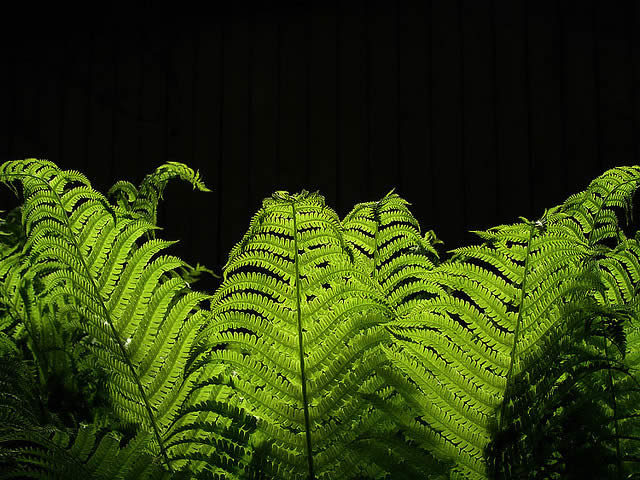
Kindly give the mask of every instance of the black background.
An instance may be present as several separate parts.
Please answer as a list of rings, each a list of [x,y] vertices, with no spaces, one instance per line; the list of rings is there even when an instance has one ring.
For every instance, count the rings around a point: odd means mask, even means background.
[[[591,180],[613,166],[638,164],[640,144],[638,135],[640,59],[639,29],[640,5],[636,1],[444,0],[404,2],[343,0],[318,2],[210,3],[215,12],[157,11],[149,6],[97,12],[91,9],[21,6],[22,11],[0,16],[0,161],[33,157],[49,159],[64,169],[80,169],[103,194],[119,179],[138,183],[166,160],[180,161],[198,170],[213,193],[201,193],[179,180],[169,183],[159,210],[160,237],[181,242],[167,250],[194,265],[198,261],[219,272],[231,247],[242,237],[262,199],[276,190],[319,190],[342,218],[356,203],[380,199],[392,188],[409,202],[424,231],[433,228],[447,249],[478,242],[469,231],[517,221],[520,215],[532,219],[586,187]],[[8,189],[2,186],[0,209],[8,209],[18,204]],[[199,288],[210,290],[216,281],[200,282]]]

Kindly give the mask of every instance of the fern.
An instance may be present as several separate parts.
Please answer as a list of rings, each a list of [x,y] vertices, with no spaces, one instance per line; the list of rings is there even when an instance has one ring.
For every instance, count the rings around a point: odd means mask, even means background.
[[[640,251],[636,240],[628,240],[618,226],[616,209],[630,210],[632,196],[639,181],[637,168],[622,167],[610,170],[592,182],[587,191],[569,198],[558,211],[578,222],[585,233],[586,241],[592,250],[593,266],[603,284],[572,314],[576,315],[564,335],[553,339],[555,345],[568,345],[562,357],[548,358],[541,365],[530,364],[529,373],[547,368],[546,375],[536,375],[543,380],[536,386],[527,372],[526,382],[514,382],[513,431],[516,426],[521,435],[513,444],[510,452],[503,448],[503,456],[509,456],[512,465],[524,472],[538,470],[538,477],[530,473],[529,478],[583,478],[587,476],[606,478],[628,478],[631,473],[638,473],[637,460],[628,454],[638,448],[638,440],[628,435],[639,428],[634,414],[640,383],[630,369],[638,366],[623,360],[626,354],[627,332],[638,317],[636,286],[640,271],[638,262]],[[496,473],[497,477],[512,478],[514,473],[504,469],[504,464]],[[613,240],[619,242],[614,248],[608,245]],[[558,353],[559,348],[547,350]]]
[[[51,416],[45,419],[42,411],[38,388],[34,379],[35,373],[30,362],[22,359],[22,353],[15,343],[3,333],[0,337],[2,339],[0,351],[0,425],[4,428],[18,428],[38,425],[48,420],[56,420]]]
[[[157,204],[168,179],[178,176],[207,192],[196,171],[174,161],[160,167],[137,188],[120,181],[109,191],[119,204],[113,207],[78,171],[61,171],[51,162],[29,159],[0,165],[0,181],[22,183],[24,202],[0,223],[0,464],[6,477],[65,478],[79,474],[89,478],[305,479],[582,478],[634,478],[640,476],[640,442],[638,420],[640,340],[639,318],[640,238],[628,239],[617,223],[619,212],[629,212],[640,177],[640,167],[621,167],[607,171],[582,192],[546,212],[541,219],[476,232],[484,244],[457,249],[442,263],[433,245],[441,243],[431,230],[423,236],[405,201],[391,191],[381,201],[358,204],[342,222],[319,194],[276,192],[252,218],[248,232],[231,250],[220,288],[212,296],[191,290],[189,283],[208,268],[193,267],[170,255],[153,257],[175,242],[155,239]],[[199,304],[210,299],[210,312]]]
[[[136,239],[155,227],[142,219],[132,217],[119,207],[111,207],[80,173],[72,171],[61,172],[52,162],[29,159],[5,163],[0,168],[0,178],[4,181],[22,181],[24,192],[22,219],[27,239],[22,251],[27,254],[31,278],[41,277],[45,287],[41,300],[48,305],[60,305],[53,309],[56,321],[89,336],[94,342],[95,357],[109,372],[108,390],[113,413],[123,424],[151,432],[154,440],[150,445],[150,453],[161,456],[167,469],[173,470],[165,438],[200,372],[186,367],[198,359],[190,357],[196,334],[206,318],[197,303],[210,297],[187,289],[184,281],[172,270],[185,264],[176,257],[162,256],[150,262],[151,257],[174,242],[151,240],[134,249]]]
[[[16,207],[8,214],[7,218],[0,221],[0,257],[2,261],[0,265],[0,276],[3,280],[0,284],[0,305],[1,311],[0,320],[1,330],[10,332],[11,337],[17,340],[23,338],[25,325],[23,321],[24,313],[24,305],[21,301],[20,288],[23,282],[23,278],[29,268],[22,248],[26,240],[21,224],[21,207]]]
[[[115,199],[119,206],[136,217],[144,219],[152,225],[157,225],[157,212],[159,200],[163,198],[163,193],[169,180],[173,178],[180,178],[192,184],[193,188],[203,192],[211,192],[200,178],[200,174],[182,163],[169,161],[156,169],[153,173],[145,176],[138,189],[129,181],[117,181],[108,192],[108,197]],[[195,267],[186,264],[178,268],[182,270],[181,276],[188,284],[196,282],[201,273],[209,273],[215,278],[220,278],[214,272],[199,264]],[[155,239],[155,228],[145,233],[148,239]]]
[[[485,232],[476,232],[486,241],[483,245],[456,249],[451,259],[433,269],[426,281],[435,284],[446,293],[421,301],[410,313],[386,326],[396,337],[395,345],[385,350],[395,367],[386,374],[418,414],[416,421],[408,413],[403,423],[423,432],[421,437],[438,443],[437,453],[441,458],[456,459],[454,478],[486,478],[489,473],[485,459],[485,450],[491,450],[490,441],[512,425],[518,425],[526,411],[513,409],[513,394],[520,378],[525,376],[535,384],[550,373],[552,359],[559,357],[566,345],[558,341],[568,331],[567,318],[586,307],[587,298],[603,288],[594,262],[600,250],[584,236],[594,230],[592,239],[599,240],[612,235],[611,228],[598,225],[587,213],[571,211],[577,197],[571,197],[563,209],[552,209],[539,221],[496,227]],[[607,177],[606,187],[608,192],[637,175],[636,170],[621,170]],[[598,182],[590,191],[591,201],[581,200],[590,208],[604,208],[597,203],[605,196]],[[540,379],[526,376],[537,363],[546,366],[536,373]],[[503,465],[507,458],[503,455],[498,462]]]
[[[589,348],[590,352],[596,351],[604,354],[607,358],[607,363],[593,380],[595,386],[589,391],[599,393],[601,398],[598,405],[605,414],[602,423],[605,427],[602,434],[598,439],[611,454],[612,460],[608,466],[610,471],[618,478],[631,478],[640,477],[640,437],[636,434],[640,429],[640,423],[637,413],[637,405],[640,400],[639,347],[638,325],[640,320],[638,281],[640,277],[640,245],[637,239],[626,239],[623,233],[621,242],[613,249],[607,248],[606,254],[599,262],[604,282],[607,288],[596,296],[597,304],[614,309],[614,318],[605,318],[598,324],[587,323],[597,339]],[[593,400],[599,397],[592,395]],[[606,386],[603,393],[602,385]]]
[[[157,225],[157,213],[158,201],[163,198],[163,192],[169,180],[178,177],[192,184],[193,188],[205,192],[211,192],[200,179],[199,172],[195,172],[184,164],[177,162],[167,162],[157,168],[155,172],[146,176],[138,189],[131,183],[127,181],[117,181],[110,189],[107,195],[114,198],[120,207],[153,225]]]
[[[439,291],[429,292],[430,285],[424,283],[427,273],[439,261],[439,256],[433,245],[442,243],[431,230],[422,237],[420,233],[420,226],[407,207],[408,203],[392,191],[379,201],[357,204],[342,222],[347,242],[352,245],[361,261],[360,269],[370,273],[381,287],[388,301],[395,307],[398,316],[410,310],[417,300],[431,296]]]
[[[102,436],[98,445],[95,445],[96,437],[95,427],[83,424],[78,431],[75,441],[69,446],[70,435],[57,429],[50,433],[45,429],[25,429],[0,435],[0,443],[11,441],[27,445],[5,449],[2,453],[13,457],[13,466],[6,466],[0,474],[0,479],[15,478],[28,472],[31,478],[82,478],[96,480],[104,479],[133,480],[188,479],[184,473],[171,476],[158,465],[153,462],[153,456],[142,452],[151,435],[147,432],[142,432],[124,448],[119,448],[120,435],[112,432]]]
[[[273,440],[272,456],[277,478],[347,478],[366,469],[366,463],[348,447],[366,426],[385,423],[379,414],[366,405],[356,394],[360,387],[366,389],[381,385],[372,373],[384,358],[379,353],[378,346],[386,341],[381,325],[391,318],[392,312],[368,277],[354,268],[343,238],[342,228],[335,212],[328,208],[320,195],[304,191],[296,196],[280,191],[263,202],[263,207],[253,218],[247,234],[232,250],[224,270],[225,280],[212,301],[212,317],[210,325],[203,334],[212,348],[211,362],[224,366],[229,384],[234,390],[233,400],[259,419],[258,432],[265,439]]]
[[[92,403],[93,395],[95,372],[90,376],[83,376],[80,372],[78,360],[71,347],[78,339],[54,318],[53,309],[58,305],[48,305],[40,301],[39,297],[43,289],[42,282],[29,271],[28,257],[22,250],[27,240],[21,225],[21,207],[13,209],[3,224],[2,231],[0,274],[0,304],[4,307],[0,323],[7,336],[16,342],[16,348],[20,351],[25,348],[30,351],[39,379],[39,394],[48,409],[73,418],[76,413],[81,416],[87,414],[88,403]]]
[[[143,432],[123,450],[118,447],[119,434],[112,432],[104,436],[93,453],[96,429],[93,425],[81,424],[72,447],[68,445],[73,429],[65,428],[55,414],[42,418],[35,372],[29,368],[29,362],[21,359],[14,343],[13,348],[4,351],[0,358],[0,420],[0,478],[71,478],[79,475],[88,479],[154,479],[167,478],[164,470],[154,463],[152,455],[141,453],[141,449],[149,439],[149,433]]]

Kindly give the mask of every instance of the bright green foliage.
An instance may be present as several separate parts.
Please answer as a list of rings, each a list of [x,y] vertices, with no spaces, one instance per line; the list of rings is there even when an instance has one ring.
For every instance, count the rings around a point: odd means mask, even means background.
[[[373,370],[385,359],[377,347],[387,339],[381,325],[391,319],[392,313],[367,275],[355,269],[345,248],[340,222],[334,211],[325,206],[323,196],[304,191],[296,196],[280,191],[264,201],[262,209],[254,216],[247,234],[232,251],[224,271],[225,280],[212,301],[212,321],[206,333],[211,347],[228,346],[211,352],[211,360],[225,365],[229,381],[236,393],[236,401],[259,419],[259,433],[273,442],[273,455],[278,478],[350,478],[358,472],[364,472],[363,459],[348,448],[365,427],[385,423],[380,416],[357,395],[359,389],[373,389],[379,386]]]
[[[442,243],[431,230],[421,237],[419,224],[406,206],[410,204],[391,191],[379,201],[358,204],[342,221],[346,241],[353,246],[358,258],[361,262],[360,268],[369,273],[380,284],[385,296],[399,315],[410,310],[420,298],[431,297],[435,292],[429,290],[430,285],[423,281],[428,278],[426,274],[440,258],[433,245]]]
[[[21,251],[26,240],[21,225],[21,209],[19,207],[12,210],[5,219],[0,220],[0,257],[2,261],[0,265],[0,276],[3,280],[0,284],[0,306],[2,313],[0,323],[0,330],[11,332],[11,337],[17,340],[27,334],[24,330],[25,326],[20,320],[25,314],[24,310],[25,306],[21,298],[19,289],[23,282],[23,277],[28,269],[27,256]],[[40,336],[39,332],[33,333]]]
[[[640,237],[628,239],[618,225],[618,213],[629,212],[640,177],[640,167],[619,167],[608,171],[539,219],[476,232],[484,243],[454,250],[454,255],[441,263],[433,246],[440,242],[432,231],[423,236],[405,201],[392,192],[379,201],[358,204],[342,222],[319,194],[276,192],[253,217],[248,231],[230,253],[222,284],[212,296],[191,290],[189,283],[207,268],[190,266],[172,255],[155,256],[174,242],[155,239],[157,203],[169,178],[179,177],[208,192],[196,171],[174,161],[160,167],[137,188],[120,181],[110,190],[120,205],[113,206],[77,171],[61,171],[51,162],[29,159],[0,165],[0,181],[22,183],[24,203],[0,222],[0,469],[7,477],[69,478],[326,479],[627,479],[640,477],[640,430],[638,412]],[[199,305],[209,299],[210,312]]]
[[[163,199],[163,193],[169,180],[173,178],[180,178],[192,184],[193,188],[203,192],[211,192],[202,181],[198,172],[181,163],[169,161],[156,169],[153,173],[145,176],[138,189],[129,181],[118,181],[110,189],[107,195],[117,201],[118,205],[136,218],[141,218],[153,225],[157,226],[157,212],[159,200]],[[196,282],[199,275],[204,272],[209,273],[216,278],[221,278],[210,270],[199,264],[195,267],[188,265],[180,267],[182,271],[181,276],[188,284]],[[148,239],[155,239],[155,228],[145,233]]]
[[[637,281],[640,276],[640,250],[636,240],[628,240],[619,228],[615,209],[630,208],[632,196],[637,187],[639,171],[637,167],[623,167],[610,170],[592,182],[587,191],[571,197],[552,213],[563,219],[556,223],[582,230],[583,240],[590,253],[582,262],[583,272],[596,277],[599,284],[589,295],[564,307],[564,318],[554,335],[545,340],[545,355],[537,359],[533,355],[520,375],[513,375],[507,402],[502,405],[505,417],[490,449],[495,462],[493,477],[506,479],[528,474],[528,478],[580,479],[585,478],[629,478],[639,472],[637,460],[639,422],[635,414],[638,397],[637,360],[629,357],[624,361],[627,339],[638,326]],[[620,242],[611,248],[612,240]]]
[[[487,448],[492,455],[500,455],[499,465],[514,461],[504,450],[505,429],[516,438],[524,420],[536,422],[528,404],[514,410],[513,394],[524,382],[531,390],[559,375],[556,363],[581,337],[567,338],[567,331],[577,332],[570,319],[583,312],[599,313],[592,296],[604,288],[598,274],[597,255],[602,251],[596,241],[611,236],[612,228],[599,223],[617,219],[608,210],[612,206],[627,203],[634,184],[625,183],[638,179],[638,168],[617,170],[592,186],[593,193],[578,203],[585,211],[576,208],[576,197],[570,198],[562,208],[553,209],[539,221],[492,228],[486,232],[477,232],[485,241],[483,245],[457,249],[453,258],[430,271],[424,282],[437,285],[443,293],[418,303],[412,312],[386,326],[396,337],[394,346],[385,350],[395,367],[387,373],[387,378],[414,408],[401,423],[412,430],[418,442],[426,438],[437,443],[436,455],[457,460],[451,478],[486,478],[490,474],[485,458]],[[621,185],[626,185],[616,197],[605,195]],[[493,437],[501,442],[488,445]],[[590,239],[584,235],[594,231]],[[595,209],[602,213],[589,214]]]
[[[152,455],[143,453],[142,449],[151,435],[143,430],[124,450],[119,448],[119,435],[113,432],[103,436],[98,447],[94,450],[96,429],[94,425],[81,424],[77,430],[77,437],[73,445],[69,446],[70,437],[75,429],[66,428],[57,415],[42,411],[39,404],[36,376],[28,361],[21,358],[20,351],[12,341],[5,337],[0,346],[0,420],[2,427],[0,431],[0,479],[23,478],[27,470],[32,478],[75,478],[79,476],[86,479],[154,479],[169,478],[161,467],[154,463]],[[49,417],[42,419],[42,412]],[[171,478],[178,479],[177,475]]]
[[[168,181],[172,178],[180,178],[192,184],[194,189],[205,192],[211,192],[201,180],[198,172],[181,163],[170,161],[157,168],[155,172],[146,176],[138,189],[131,183],[127,181],[117,181],[108,192],[108,197],[114,197],[119,206],[154,225],[157,223],[157,208],[159,199],[163,199],[163,192]]]
[[[104,434],[97,445],[95,427],[88,425],[82,425],[74,441],[70,446],[70,435],[58,429],[50,432],[45,429],[27,429],[16,431],[0,437],[0,442],[13,441],[30,442],[32,446],[28,448],[15,448],[4,452],[15,460],[15,468],[8,467],[0,473],[0,479],[16,478],[28,468],[33,476],[43,478],[79,478],[101,480],[148,480],[189,479],[185,474],[172,476],[153,462],[153,457],[147,453],[141,453],[148,441],[149,433],[142,431],[124,448],[119,447],[120,440],[119,435],[112,433]]]
[[[194,339],[206,318],[198,303],[211,296],[189,290],[174,269],[187,264],[172,256],[152,257],[174,242],[151,240],[138,247],[135,241],[154,227],[143,219],[133,218],[120,207],[111,207],[101,194],[92,190],[85,177],[74,171],[61,172],[52,162],[30,159],[22,161],[8,162],[0,167],[0,177],[5,181],[21,181],[24,189],[22,221],[27,239],[21,251],[28,255],[29,271],[24,277],[41,281],[45,288],[37,302],[32,294],[27,305],[37,314],[42,303],[50,308],[48,321],[84,335],[83,342],[93,345],[92,367],[102,367],[108,374],[106,388],[112,413],[124,429],[138,429],[151,432],[150,454],[160,455],[166,467],[171,469],[171,452],[165,436],[174,434],[169,430],[184,409],[197,407],[201,399],[196,395],[191,395],[192,404],[184,403],[201,371],[188,367],[204,354],[195,350]],[[220,440],[212,433],[205,440],[193,441],[190,449],[178,448],[180,455],[201,451],[208,444],[215,444]],[[221,414],[214,404],[209,412],[203,411],[199,417]],[[24,324],[34,324],[32,315],[25,315]],[[185,461],[177,461],[178,468]]]

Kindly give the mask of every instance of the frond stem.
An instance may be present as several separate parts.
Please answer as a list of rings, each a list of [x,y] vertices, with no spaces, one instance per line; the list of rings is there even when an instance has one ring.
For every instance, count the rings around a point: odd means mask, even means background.
[[[525,295],[527,277],[530,264],[530,255],[532,239],[535,229],[535,224],[531,224],[530,229],[529,238],[527,244],[527,249],[525,257],[525,264],[523,278],[522,282],[520,299],[518,307],[518,313],[513,340],[513,344],[511,352],[510,364],[507,374],[507,383],[512,376],[517,350],[517,344],[522,318],[523,306]],[[500,415],[498,422],[498,427],[499,431],[502,430],[507,401],[506,394],[501,406]]]
[[[314,472],[312,450],[312,444],[308,403],[306,384],[306,380],[304,360],[304,349],[301,308],[300,276],[299,267],[299,255],[297,237],[297,227],[295,203],[292,202],[293,230],[295,261],[295,271],[297,316],[300,363],[302,395],[305,423],[305,428],[307,451],[307,457],[309,473],[309,480],[314,480]]]

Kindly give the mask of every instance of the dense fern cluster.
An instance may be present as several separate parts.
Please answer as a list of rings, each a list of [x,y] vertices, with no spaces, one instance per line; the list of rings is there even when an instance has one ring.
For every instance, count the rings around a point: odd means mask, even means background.
[[[0,478],[168,479],[501,479],[640,478],[639,382],[640,340],[638,293],[640,277],[640,237],[628,238],[618,225],[618,215],[629,211],[640,180],[640,167],[617,167],[602,174],[583,192],[546,211],[542,217],[476,232],[482,244],[459,248],[443,261],[435,248],[440,242],[432,230],[424,234],[405,201],[392,191],[379,201],[358,204],[342,221],[318,193],[278,191],[264,201],[243,238],[231,249],[219,289],[208,295],[190,287],[206,269],[161,252],[174,243],[155,237],[157,205],[168,179],[178,177],[208,192],[197,171],[171,161],[146,177],[138,188],[128,182],[116,182],[105,198],[79,171],[62,171],[51,161],[29,159],[1,164],[0,177],[23,201],[0,222]]]

